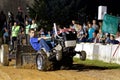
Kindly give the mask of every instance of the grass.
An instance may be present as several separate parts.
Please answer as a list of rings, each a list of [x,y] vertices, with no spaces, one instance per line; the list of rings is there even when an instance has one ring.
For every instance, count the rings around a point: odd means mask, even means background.
[[[94,60],[88,60],[82,61],[78,58],[75,58],[73,59],[75,64],[77,64],[75,63],[79,64],[91,67],[95,67],[107,69],[120,69],[120,65],[119,64],[111,63],[107,63],[102,61]]]

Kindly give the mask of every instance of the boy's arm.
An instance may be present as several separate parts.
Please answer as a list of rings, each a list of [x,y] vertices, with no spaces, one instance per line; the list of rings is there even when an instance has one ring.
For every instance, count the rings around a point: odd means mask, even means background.
[[[33,42],[38,42],[39,41],[38,38],[31,38],[30,41]]]
[[[52,37],[47,37],[43,36],[45,37],[39,37],[38,40],[39,42],[41,38],[47,40],[45,39],[50,39]]]
[[[38,37],[38,41],[40,41],[41,37]]]

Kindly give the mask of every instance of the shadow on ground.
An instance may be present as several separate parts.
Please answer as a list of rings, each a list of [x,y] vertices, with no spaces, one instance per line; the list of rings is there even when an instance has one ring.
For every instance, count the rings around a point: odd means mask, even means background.
[[[73,70],[83,71],[94,70],[100,70],[113,69],[120,69],[120,66],[114,66],[104,67],[94,66],[90,65],[78,64],[74,64],[72,68],[70,69]]]

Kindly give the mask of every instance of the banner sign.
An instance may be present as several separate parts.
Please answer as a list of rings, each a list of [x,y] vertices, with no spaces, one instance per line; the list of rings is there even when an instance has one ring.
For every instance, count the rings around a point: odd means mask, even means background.
[[[115,35],[117,33],[118,29],[118,25],[120,21],[120,18],[106,14],[105,15],[103,19],[102,30],[102,32],[107,33],[114,34]]]

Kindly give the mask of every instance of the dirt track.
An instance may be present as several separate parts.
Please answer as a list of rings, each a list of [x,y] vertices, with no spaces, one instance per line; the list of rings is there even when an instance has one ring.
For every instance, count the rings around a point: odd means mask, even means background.
[[[5,67],[1,66],[0,67],[0,80],[120,80],[120,70],[116,69],[109,70],[104,68],[95,67],[91,66],[87,66],[87,67],[82,65],[76,64],[78,65],[74,65],[73,69],[69,70],[63,70],[51,71],[45,72],[39,71],[35,69],[18,69],[14,68],[14,66]]]

